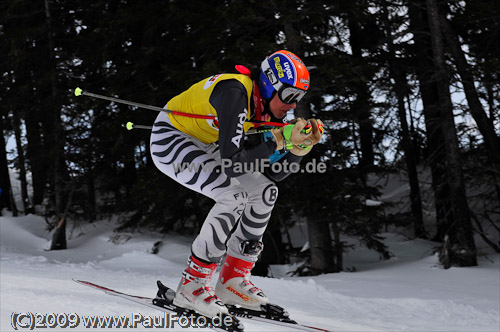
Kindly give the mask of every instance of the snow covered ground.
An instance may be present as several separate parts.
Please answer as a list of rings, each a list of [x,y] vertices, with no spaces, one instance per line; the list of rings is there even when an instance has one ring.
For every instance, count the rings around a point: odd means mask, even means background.
[[[304,324],[321,327],[334,331],[499,331],[500,299],[500,257],[494,253],[480,258],[478,267],[442,269],[437,264],[437,257],[432,253],[433,243],[421,240],[407,241],[396,234],[384,234],[395,257],[385,262],[378,261],[376,253],[361,249],[348,253],[345,258],[345,267],[355,266],[357,272],[332,274],[310,277],[290,277],[285,275],[287,266],[273,266],[273,274],[279,278],[253,278],[274,302],[287,308],[292,318]],[[176,287],[188,255],[191,238],[171,235],[163,238],[164,244],[157,255],[151,254],[152,245],[162,238],[157,234],[147,232],[121,235],[112,242],[114,223],[103,221],[74,230],[72,238],[68,240],[69,249],[60,251],[45,251],[50,245],[50,234],[46,231],[44,219],[36,216],[10,217],[0,217],[0,283],[1,331],[12,331],[11,320],[12,313],[75,313],[79,315],[131,315],[139,312],[144,315],[161,315],[159,311],[104,294],[73,282],[72,278],[87,280],[125,292],[146,296],[155,296],[157,278],[170,286]],[[245,331],[287,331],[287,328],[243,320]],[[89,330],[80,325],[72,331]],[[187,331],[180,327],[163,330]],[[89,329],[109,331],[109,327]],[[120,330],[152,330],[143,328]]]

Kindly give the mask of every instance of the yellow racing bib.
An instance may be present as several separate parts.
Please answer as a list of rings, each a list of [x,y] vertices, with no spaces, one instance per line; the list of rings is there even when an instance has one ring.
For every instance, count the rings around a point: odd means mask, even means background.
[[[251,112],[250,106],[253,84],[251,78],[246,75],[240,74],[217,74],[201,81],[193,85],[187,90],[171,99],[167,104],[167,109],[190,114],[209,115],[217,116],[216,110],[212,106],[209,101],[214,88],[218,82],[230,79],[235,79],[239,81],[244,85],[248,95],[247,116],[249,120]],[[200,119],[177,115],[172,114],[168,114],[170,121],[174,127],[206,144],[212,143],[218,141],[219,137],[219,127],[217,119]],[[252,126],[250,123],[245,122],[244,127],[245,132]]]

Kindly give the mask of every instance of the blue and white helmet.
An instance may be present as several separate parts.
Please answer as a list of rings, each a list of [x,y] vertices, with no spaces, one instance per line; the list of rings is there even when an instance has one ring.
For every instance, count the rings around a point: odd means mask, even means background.
[[[285,50],[281,50],[272,54],[262,62],[258,83],[260,93],[263,99],[268,100],[272,98],[276,90],[281,101],[287,104],[291,104],[299,102],[306,93],[309,87],[310,81],[309,73],[305,65],[300,58],[291,52]]]

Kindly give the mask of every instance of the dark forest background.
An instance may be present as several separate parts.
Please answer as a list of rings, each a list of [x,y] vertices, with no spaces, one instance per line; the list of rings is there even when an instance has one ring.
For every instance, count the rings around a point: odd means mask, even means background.
[[[149,134],[147,130],[125,130],[121,125],[129,121],[150,126],[157,113],[74,95],[74,88],[162,107],[170,99],[194,83],[216,73],[234,71],[234,64],[259,65],[266,55],[283,48],[300,55],[311,71],[311,88],[295,115],[323,119],[326,129],[325,142],[317,146],[305,159],[327,162],[327,173],[295,174],[279,185],[281,194],[264,239],[263,263],[287,263],[299,257],[305,262],[298,273],[309,274],[344,271],[342,256],[351,246],[344,238],[354,238],[380,253],[383,260],[392,257],[379,233],[394,227],[410,237],[436,240],[442,266],[476,266],[478,238],[500,253],[499,233],[500,229],[500,1],[382,0],[323,1],[305,0],[264,1],[208,1],[124,0],[118,1],[4,0],[0,1],[0,189],[0,208],[8,208],[14,215],[32,213],[43,215],[54,234],[52,249],[66,248],[66,224],[76,225],[119,216],[119,231],[131,231],[146,227],[162,232],[196,233],[213,202],[178,185],[156,169],[149,156]],[[381,188],[370,179],[402,173],[410,186],[406,209],[388,210],[389,204],[366,204],[379,199]],[[283,236],[300,217],[307,223],[310,249],[301,253]],[[14,205],[8,168],[15,169],[21,185],[22,204]],[[423,195],[432,197],[431,211],[424,210]],[[15,149],[6,150],[7,138],[15,137]]]

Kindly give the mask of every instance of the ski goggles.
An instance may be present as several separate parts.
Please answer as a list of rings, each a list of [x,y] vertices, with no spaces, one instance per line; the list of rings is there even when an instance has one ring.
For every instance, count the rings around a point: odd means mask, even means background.
[[[297,103],[303,98],[307,91],[302,90],[294,87],[283,84],[282,84],[281,88],[277,91],[279,99],[284,103],[286,104],[290,104]]]
[[[267,78],[277,92],[279,98],[282,102],[286,104],[290,104],[297,103],[303,98],[307,91],[299,89],[288,84],[282,83],[276,76],[270,67],[267,58],[262,62],[261,67]]]

